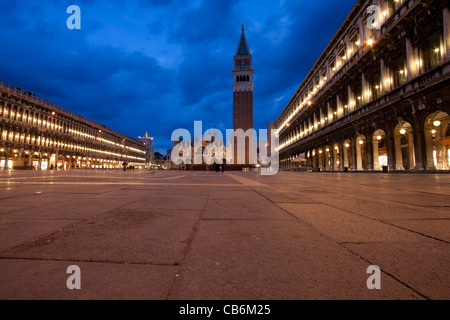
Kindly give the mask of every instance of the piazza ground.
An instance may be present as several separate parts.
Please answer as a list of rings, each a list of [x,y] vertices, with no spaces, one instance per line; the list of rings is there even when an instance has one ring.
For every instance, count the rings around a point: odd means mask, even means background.
[[[0,171],[0,299],[148,299],[227,300],[231,299],[282,300],[315,299],[450,299],[450,175],[429,174],[335,173],[280,173],[275,176],[261,176],[256,173],[179,172],[117,171]],[[70,265],[79,265],[81,272],[81,290],[69,290],[65,284],[69,276],[66,272]],[[374,264],[381,268],[381,290],[367,289],[367,268]]]

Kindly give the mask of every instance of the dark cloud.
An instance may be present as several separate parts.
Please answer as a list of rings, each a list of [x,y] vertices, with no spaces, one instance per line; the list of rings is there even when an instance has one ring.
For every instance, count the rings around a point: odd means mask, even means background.
[[[171,147],[170,138],[172,131],[178,128],[193,129],[193,121],[203,121],[204,130],[214,126],[224,131],[232,126],[232,75],[233,60],[240,34],[240,25],[244,22],[255,69],[254,122],[256,129],[265,128],[270,120],[275,120],[352,8],[356,1],[293,1],[252,0],[238,1],[208,0],[162,0],[108,1],[104,0],[52,1],[22,1],[0,1],[0,79],[34,93],[127,135],[135,137],[144,135],[146,131],[155,138],[155,149],[162,151]],[[82,30],[67,30],[67,6],[78,4],[82,12]]]

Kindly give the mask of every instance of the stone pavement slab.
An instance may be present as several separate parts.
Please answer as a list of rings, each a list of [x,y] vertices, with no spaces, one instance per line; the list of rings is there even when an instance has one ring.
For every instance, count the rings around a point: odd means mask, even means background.
[[[1,300],[163,300],[167,293],[168,287],[172,280],[177,267],[152,265],[138,265],[74,261],[23,260],[17,259],[0,259],[0,282],[1,286],[0,293]],[[66,285],[67,279],[71,274],[67,274],[67,268],[72,265],[78,265],[81,270],[81,290],[69,290]]]
[[[267,228],[267,221],[247,221],[239,220],[217,221],[202,221],[189,253],[179,272],[180,276],[177,280],[168,298],[175,299],[220,299],[231,300],[236,299],[261,300],[340,299],[385,299],[392,297],[399,299],[420,299],[420,296],[390,278],[383,279],[383,291],[369,291],[366,285],[368,264],[303,223],[292,220],[270,220],[271,229]]]
[[[46,260],[89,261],[100,262],[169,265],[177,265],[183,257],[183,250],[193,231],[194,226],[198,218],[199,211],[191,210],[181,210],[141,208],[121,208],[96,218],[88,219],[68,228],[62,229],[32,242],[7,250],[2,253],[3,258],[21,258]]]
[[[404,174],[280,173],[274,176],[262,176],[256,173],[230,172],[225,173],[164,171],[153,173],[144,171],[74,170],[70,171],[0,171],[0,299],[233,299],[297,300],[302,299],[448,299],[450,290],[450,212],[450,176],[443,174]],[[70,290],[66,287],[67,269],[71,264],[81,267],[81,290]],[[381,267],[381,290],[368,290],[366,283],[368,278],[367,269],[371,264]]]

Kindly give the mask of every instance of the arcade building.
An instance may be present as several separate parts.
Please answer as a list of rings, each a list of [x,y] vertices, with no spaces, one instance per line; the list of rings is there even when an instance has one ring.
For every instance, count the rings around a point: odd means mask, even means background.
[[[42,170],[95,169],[107,169],[122,168],[123,162],[136,168],[144,168],[146,161],[146,148],[143,143],[62,108],[37,97],[32,93],[5,85],[2,80],[0,84],[0,169],[33,169]]]
[[[359,0],[314,65],[275,122],[280,141],[280,169],[289,170],[300,166],[322,171],[449,171],[450,164],[450,10],[448,1],[434,0]],[[379,30],[373,22],[372,15],[366,10],[372,5],[378,6],[381,12]]]

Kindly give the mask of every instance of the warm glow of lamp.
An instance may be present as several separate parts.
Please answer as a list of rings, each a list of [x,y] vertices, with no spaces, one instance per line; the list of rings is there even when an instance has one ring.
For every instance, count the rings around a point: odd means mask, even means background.
[[[401,129],[400,132],[402,135],[406,133],[406,130],[405,129]]]
[[[435,127],[439,127],[441,124],[442,123],[438,120],[437,120],[433,122],[433,124]]]
[[[363,140],[359,140],[359,144],[361,145],[365,143],[364,142]]]
[[[370,38],[367,42],[367,43],[369,46],[373,45],[374,41],[371,39]]]
[[[377,140],[380,140],[378,141],[382,140],[382,136],[378,135],[377,138]]]

